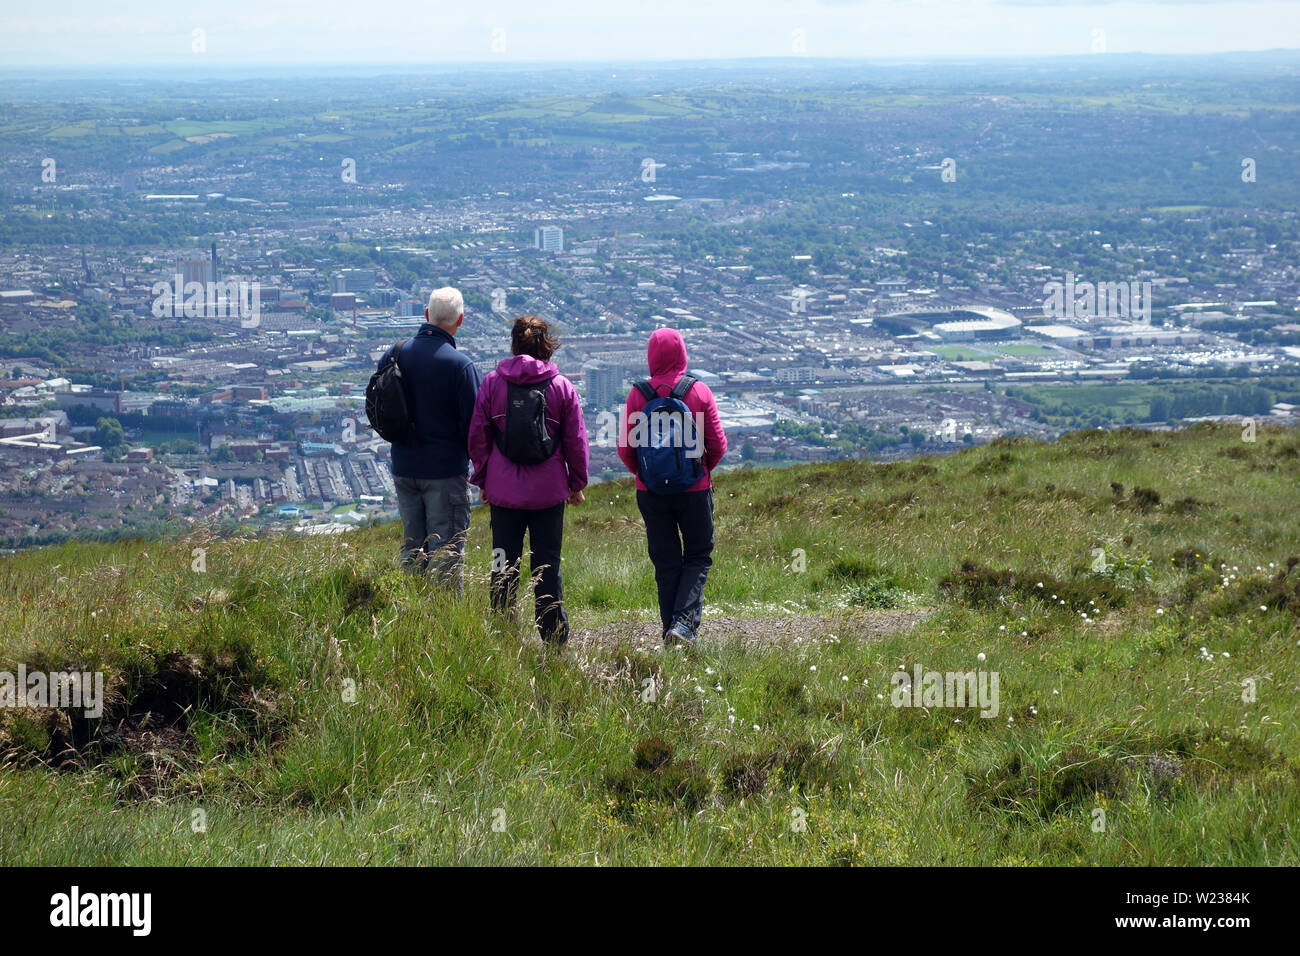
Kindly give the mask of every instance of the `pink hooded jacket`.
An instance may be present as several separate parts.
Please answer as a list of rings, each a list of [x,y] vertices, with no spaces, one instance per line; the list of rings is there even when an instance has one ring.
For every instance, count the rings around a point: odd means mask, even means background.
[[[469,481],[481,489],[489,504],[516,509],[545,509],[566,501],[572,493],[583,489],[588,483],[589,449],[586,427],[576,389],[568,379],[559,374],[555,365],[528,355],[518,355],[502,361],[483,381],[478,392],[469,428],[468,449],[474,471]],[[496,438],[504,424],[508,381],[520,384],[536,384],[548,380],[546,393],[548,433],[559,436],[557,452],[544,462],[530,465],[517,464],[506,457],[496,445]]]
[[[681,335],[675,329],[661,328],[651,334],[647,348],[648,366],[651,374],[650,383],[660,395],[667,395],[687,371],[687,352]],[[702,382],[697,382],[683,400],[692,413],[702,413],[704,426],[704,476],[686,492],[704,491],[712,487],[711,472],[722,459],[727,449],[727,439],[720,423],[715,399],[710,389]],[[618,453],[626,468],[636,476],[638,469],[636,449],[629,445],[629,423],[633,414],[645,409],[646,399],[634,386],[628,396],[620,429]],[[647,490],[638,475],[636,486],[638,490]]]

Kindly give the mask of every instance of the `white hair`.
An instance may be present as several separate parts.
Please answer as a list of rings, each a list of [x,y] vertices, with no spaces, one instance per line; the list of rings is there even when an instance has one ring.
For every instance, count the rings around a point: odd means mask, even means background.
[[[450,285],[432,290],[428,302],[429,321],[440,326],[451,326],[461,317],[464,311],[464,301],[461,292]]]

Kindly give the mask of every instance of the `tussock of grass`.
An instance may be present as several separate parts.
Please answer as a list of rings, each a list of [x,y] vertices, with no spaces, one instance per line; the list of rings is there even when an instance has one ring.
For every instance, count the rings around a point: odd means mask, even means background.
[[[1054,762],[1038,771],[1028,767],[1018,752],[991,774],[972,780],[967,795],[969,803],[977,809],[988,808],[1012,812],[1021,816],[1047,819],[1067,808],[1093,802],[1117,799],[1125,793],[1128,785],[1128,773],[1117,757],[1090,753],[1084,747],[1074,746],[1062,753]]]
[[[1210,610],[1216,617],[1229,617],[1257,607],[1262,607],[1300,617],[1300,574],[1295,571],[1300,562],[1300,558],[1291,555],[1283,567],[1270,577],[1246,577],[1213,602]]]
[[[723,792],[733,798],[753,797],[763,793],[771,785],[789,788],[794,787],[805,793],[831,786],[841,780],[834,758],[809,741],[798,741],[778,745],[755,752],[735,754],[726,759],[721,770]]]
[[[1121,606],[1127,601],[1123,591],[1100,580],[1063,581],[1048,574],[987,568],[967,559],[953,574],[940,582],[941,589],[974,606],[989,608],[1001,606],[1012,600],[1057,603],[1064,601],[1067,608],[1077,611],[1090,605]]]
[[[1167,802],[1186,796],[1193,790],[1207,791],[1229,786],[1255,786],[1272,774],[1279,782],[1296,778],[1286,760],[1258,742],[1220,731],[1184,731],[1153,735],[1117,734],[1102,738],[1093,749],[1076,744],[1043,763],[1032,766],[1026,755],[1016,751],[1003,765],[982,774],[969,775],[966,802],[977,810],[1003,810],[1023,820],[1045,820],[1072,808],[1103,806],[1123,798],[1133,786],[1143,785],[1147,793]]]
[[[676,814],[693,814],[709,799],[713,790],[713,784],[706,771],[693,761],[675,761],[673,748],[660,738],[649,738],[638,743],[634,752],[632,765],[609,776],[604,784],[613,796],[612,811],[615,818],[629,823],[663,825]]]

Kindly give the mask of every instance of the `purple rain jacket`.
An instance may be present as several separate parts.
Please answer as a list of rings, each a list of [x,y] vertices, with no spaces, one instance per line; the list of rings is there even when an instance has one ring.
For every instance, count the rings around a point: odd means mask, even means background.
[[[546,509],[567,500],[572,493],[583,489],[588,483],[589,448],[585,422],[577,392],[572,383],[559,373],[554,363],[526,355],[518,355],[502,361],[484,380],[478,392],[470,425],[468,441],[469,454],[474,470],[470,481],[481,489],[485,500],[492,505],[520,509]],[[505,422],[507,383],[536,384],[549,380],[546,389],[546,421],[548,433],[557,438],[557,449],[550,459],[537,464],[522,465],[509,461],[497,446],[496,440]]]

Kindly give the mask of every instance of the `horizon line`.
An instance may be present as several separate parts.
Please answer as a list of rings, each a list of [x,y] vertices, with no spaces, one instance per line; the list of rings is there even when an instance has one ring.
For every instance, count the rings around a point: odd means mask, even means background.
[[[749,65],[809,68],[940,63],[1027,63],[1056,61],[1171,60],[1300,55],[1300,47],[1275,47],[1266,49],[1178,53],[1136,51],[1099,53],[988,54],[936,54],[884,57],[856,57],[801,55],[693,58],[561,59],[501,59],[447,60],[439,62],[364,60],[340,62],[307,61],[277,65],[262,61],[242,63],[207,63],[197,68],[192,60],[180,59],[143,66],[138,62],[110,62],[77,65],[13,64],[0,65],[0,77],[91,77],[109,74],[150,75],[189,72],[197,76],[236,72],[281,77],[288,73],[309,76],[345,71],[373,71],[374,76],[395,76],[436,73],[468,69],[483,73],[530,69],[553,71],[607,68],[734,68]]]

